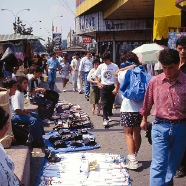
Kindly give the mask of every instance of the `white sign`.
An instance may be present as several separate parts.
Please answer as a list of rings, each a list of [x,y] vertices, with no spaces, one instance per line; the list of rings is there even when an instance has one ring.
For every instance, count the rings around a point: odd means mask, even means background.
[[[144,20],[104,20],[103,17],[103,13],[101,12],[97,12],[92,14],[79,16],[76,19],[76,33],[78,34],[82,34],[97,31],[116,31],[133,30],[139,30],[146,29],[146,21]]]

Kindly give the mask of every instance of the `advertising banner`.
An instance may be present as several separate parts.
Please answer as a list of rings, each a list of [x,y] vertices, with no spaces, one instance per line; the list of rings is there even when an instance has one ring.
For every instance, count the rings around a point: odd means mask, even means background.
[[[83,42],[83,44],[90,43],[92,43],[92,38],[83,36],[82,38]]]
[[[56,49],[60,49],[61,48],[62,38],[62,33],[53,33],[52,37],[54,44],[54,48]]]

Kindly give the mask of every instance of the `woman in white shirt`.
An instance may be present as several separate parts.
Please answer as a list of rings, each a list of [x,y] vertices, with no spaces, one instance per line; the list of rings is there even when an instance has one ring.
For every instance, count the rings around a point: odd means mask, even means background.
[[[93,64],[94,68],[90,70],[90,71],[87,77],[87,80],[90,84],[90,102],[92,105],[92,113],[93,115],[95,111],[95,107],[96,103],[98,105],[97,114],[98,115],[100,115],[101,104],[100,97],[100,90],[97,85],[97,82],[95,78],[96,74],[95,74],[98,67],[100,63],[99,59],[95,59],[93,62]]]
[[[124,133],[126,141],[127,149],[128,147],[129,154],[127,157],[129,161],[127,165],[128,170],[129,169],[137,169],[138,167],[137,154],[139,150],[141,143],[141,130],[140,126],[142,118],[140,114],[140,109],[143,105],[143,101],[137,102],[128,99],[123,96],[122,95],[123,100],[121,106],[120,113],[121,111],[121,118],[120,123],[124,128]],[[118,77],[118,82],[121,84],[124,80],[125,82],[125,75],[128,69],[133,68],[137,65],[140,65],[138,58],[135,53],[129,52],[125,55],[126,61],[128,61],[135,64],[136,65],[126,66],[126,71],[124,68],[119,70]]]
[[[18,178],[15,176],[14,171],[14,164],[13,162],[7,154],[5,150],[4,149],[3,145],[0,142],[0,185],[3,186],[19,186],[20,184]],[[2,139],[5,135],[8,130],[9,123],[8,125],[9,114],[1,107],[0,108],[0,139]]]

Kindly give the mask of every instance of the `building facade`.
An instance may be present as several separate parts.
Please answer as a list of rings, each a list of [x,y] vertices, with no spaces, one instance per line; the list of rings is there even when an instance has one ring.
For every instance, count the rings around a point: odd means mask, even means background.
[[[76,0],[76,34],[81,35],[87,36],[91,37],[95,39],[97,43],[97,53],[110,52],[112,58],[115,63],[119,64],[120,53],[125,53],[130,50],[132,50],[138,46],[144,43],[148,43],[152,42],[153,36],[154,5],[154,1],[150,0],[149,1],[135,0],[83,0]]]

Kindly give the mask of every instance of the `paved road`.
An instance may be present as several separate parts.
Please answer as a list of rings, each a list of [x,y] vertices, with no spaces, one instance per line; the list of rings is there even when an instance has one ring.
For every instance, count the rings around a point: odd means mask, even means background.
[[[108,129],[104,129],[102,122],[102,117],[96,115],[92,115],[91,110],[91,106],[89,102],[85,100],[84,95],[76,92],[72,92],[72,84],[69,82],[67,86],[67,92],[62,92],[62,85],[61,80],[58,76],[55,90],[60,93],[60,99],[71,103],[80,105],[84,112],[87,112],[90,116],[91,120],[93,121],[94,127],[91,132],[95,135],[97,141],[102,147],[94,150],[90,152],[105,153],[114,153],[122,155],[126,157],[128,153],[124,138],[123,128],[119,124],[119,108],[113,111],[114,115],[113,120],[110,124],[111,127]],[[138,159],[141,165],[141,167],[136,171],[130,171],[130,175],[132,182],[133,186],[149,186],[149,169],[151,161],[151,146],[145,137],[145,133],[146,132],[142,131],[142,144],[140,150],[138,154]],[[31,186],[35,186],[37,178],[40,168],[42,164],[43,156],[44,156],[40,149],[33,149],[31,161]],[[179,179],[175,179],[175,186],[186,186],[186,177]],[[50,127],[44,127],[46,132],[52,130],[52,123]],[[42,83],[42,87],[47,87],[47,83]],[[151,117],[149,117],[149,121],[152,121],[154,119]]]

